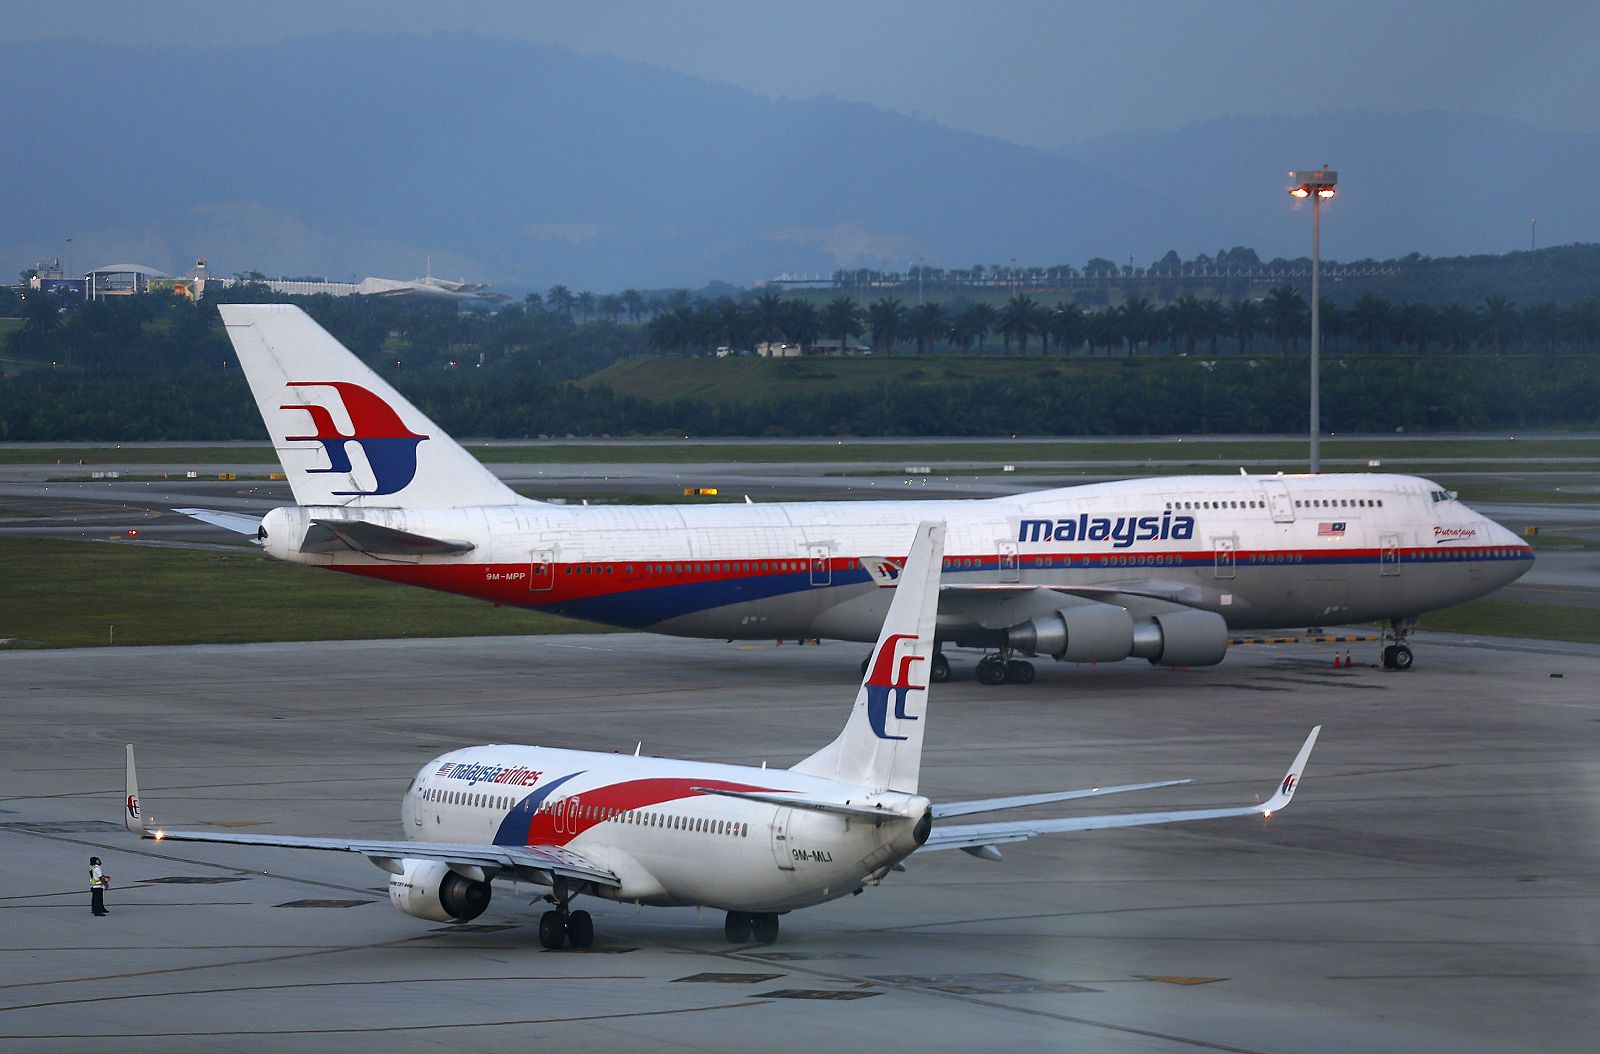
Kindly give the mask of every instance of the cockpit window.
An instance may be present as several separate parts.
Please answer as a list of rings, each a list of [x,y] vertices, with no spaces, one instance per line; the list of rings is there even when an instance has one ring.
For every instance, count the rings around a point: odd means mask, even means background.
[[[1454,500],[1458,497],[1458,492],[1446,490],[1436,490],[1431,492],[1432,501],[1436,503],[1439,502]]]

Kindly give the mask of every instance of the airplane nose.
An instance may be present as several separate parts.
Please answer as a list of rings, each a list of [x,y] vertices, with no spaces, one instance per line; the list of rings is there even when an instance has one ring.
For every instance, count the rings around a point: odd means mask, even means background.
[[[1532,568],[1535,558],[1531,545],[1511,530],[1493,521],[1486,521],[1486,536],[1493,547],[1512,551],[1513,557],[1500,563],[1503,572],[1501,585],[1508,584],[1523,576]]]

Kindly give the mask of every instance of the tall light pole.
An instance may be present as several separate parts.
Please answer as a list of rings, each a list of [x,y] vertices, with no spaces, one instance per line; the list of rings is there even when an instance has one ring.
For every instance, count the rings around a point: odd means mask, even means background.
[[[1309,466],[1312,474],[1320,471],[1320,201],[1334,197],[1337,172],[1325,168],[1316,170],[1294,171],[1289,173],[1293,185],[1289,189],[1289,194],[1298,199],[1311,198],[1313,213],[1312,295],[1311,301],[1310,384],[1310,449]]]

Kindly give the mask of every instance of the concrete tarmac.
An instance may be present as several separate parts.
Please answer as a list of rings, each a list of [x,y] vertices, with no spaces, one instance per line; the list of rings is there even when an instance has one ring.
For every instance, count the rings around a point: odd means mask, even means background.
[[[1237,647],[1220,668],[1176,673],[1131,662],[1093,668],[1043,664],[1035,686],[984,688],[959,660],[960,680],[933,689],[923,790],[940,800],[1186,776],[1191,786],[1033,810],[1042,815],[1237,804],[1271,792],[1309,727],[1326,726],[1293,806],[1275,817],[1057,836],[1006,848],[1002,863],[931,852],[865,894],[786,916],[777,946],[727,946],[719,914],[590,903],[599,936],[591,952],[543,952],[530,888],[501,887],[477,925],[446,927],[401,915],[383,897],[384,872],[347,855],[137,841],[120,830],[123,742],[138,743],[146,814],[165,826],[213,825],[273,833],[399,835],[398,800],[416,766],[441,751],[473,742],[528,742],[788,765],[828,740],[846,718],[862,647],[759,647],[625,635],[0,653],[0,1050],[61,1052],[549,1049],[664,1052],[891,1048],[922,1051],[1592,1051],[1600,1002],[1600,648],[1420,634],[1412,672],[1332,668],[1329,647]],[[86,883],[91,853],[113,877],[109,918],[91,918]]]

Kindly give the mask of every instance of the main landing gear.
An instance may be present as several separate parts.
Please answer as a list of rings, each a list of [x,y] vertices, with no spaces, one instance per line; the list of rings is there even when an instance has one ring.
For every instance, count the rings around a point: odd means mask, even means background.
[[[751,913],[735,911],[729,911],[726,916],[724,933],[727,940],[735,945],[749,942],[753,938],[758,944],[769,945],[775,943],[779,934],[779,915],[771,913]]]
[[[1035,680],[1036,672],[1032,663],[1022,659],[1012,658],[1010,649],[1002,649],[999,653],[985,656],[977,665],[975,671],[976,678],[980,684],[993,686],[1005,684],[1030,684]]]
[[[558,950],[567,946],[577,949],[585,949],[592,945],[594,937],[594,927],[592,916],[584,910],[568,911],[572,895],[563,884],[558,884],[553,894],[544,898],[547,902],[557,905],[554,909],[547,911],[541,916],[539,924],[539,937],[542,947],[551,950]]]
[[[1406,642],[1415,627],[1415,619],[1391,620],[1384,629],[1381,639],[1383,644],[1381,656],[1382,668],[1404,671],[1412,667],[1414,659],[1412,651]]]

